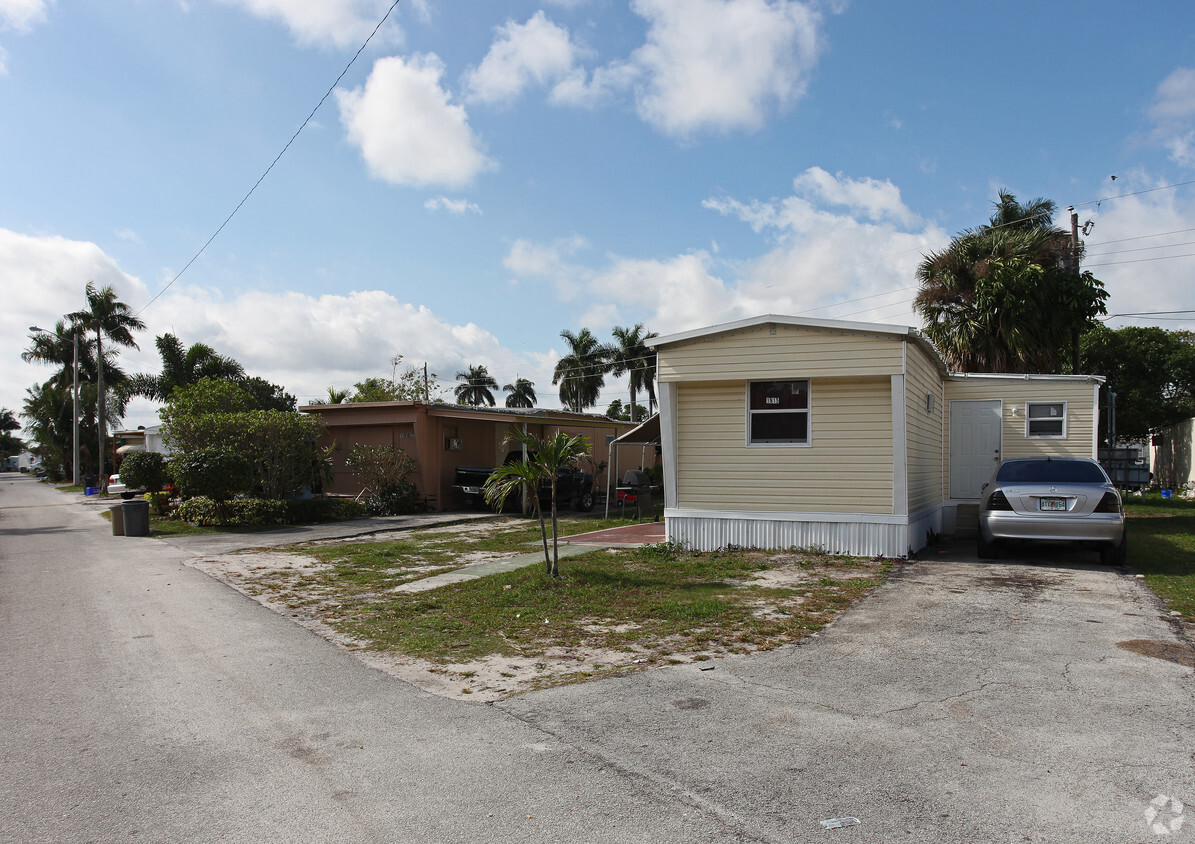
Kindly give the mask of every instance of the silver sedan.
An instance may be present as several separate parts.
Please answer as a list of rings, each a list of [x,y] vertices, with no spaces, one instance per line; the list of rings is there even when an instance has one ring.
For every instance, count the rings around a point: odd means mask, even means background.
[[[1074,458],[1021,458],[1001,461],[981,493],[978,530],[978,553],[980,557],[996,557],[1000,540],[1057,540],[1086,542],[1098,547],[1103,564],[1124,565],[1127,546],[1124,510],[1119,493],[1101,466],[1095,460]]]

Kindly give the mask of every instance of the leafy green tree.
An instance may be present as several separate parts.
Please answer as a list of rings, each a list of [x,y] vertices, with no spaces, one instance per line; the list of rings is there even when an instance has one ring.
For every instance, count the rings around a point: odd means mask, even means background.
[[[327,399],[316,399],[311,402],[312,405],[339,404],[343,403],[349,400],[351,394],[349,390],[340,390],[330,385],[327,389]]]
[[[1022,206],[1010,192],[1002,191],[989,225],[960,233],[945,249],[926,255],[917,272],[920,288],[914,304],[924,321],[924,329],[951,368],[960,371],[999,372],[1057,372],[1078,366],[1078,339],[1082,331],[1092,326],[1096,317],[1105,313],[1106,290],[1089,272],[1075,273],[1071,266],[1080,257],[1072,247],[1069,234],[1050,223],[1055,205],[1041,198]]]
[[[609,350],[609,359],[612,366],[611,373],[616,376],[627,374],[630,394],[629,413],[629,421],[634,422],[642,418],[636,415],[636,409],[640,407],[635,402],[637,392],[644,391],[649,395],[649,403],[654,405],[655,397],[654,385],[656,353],[646,345],[648,341],[658,336],[656,332],[645,332],[642,322],[630,327],[616,326],[611,330],[616,342]]]
[[[569,346],[569,352],[558,361],[554,373],[552,384],[559,385],[559,395],[561,403],[569,410],[580,413],[598,403],[600,392],[604,385],[604,377],[611,369],[609,348],[601,344],[588,328],[583,328],[576,334],[564,329],[560,335]]]
[[[131,377],[125,389],[128,394],[165,402],[177,387],[191,385],[206,377],[236,381],[245,377],[243,367],[234,359],[220,355],[208,345],[198,342],[185,349],[179,339],[172,332],[156,337],[155,343],[162,361],[162,369],[158,375],[141,374]]]
[[[186,498],[209,498],[217,502],[227,501],[252,488],[253,474],[251,465],[242,454],[224,445],[212,445],[173,455],[170,461],[170,471]]]
[[[515,383],[505,385],[502,389],[508,394],[504,405],[508,408],[531,408],[536,406],[537,398],[533,383],[527,378],[516,378]]]
[[[529,491],[540,513],[541,533],[544,537],[545,559],[548,575],[558,579],[558,540],[557,491],[559,472],[576,466],[578,462],[591,454],[588,439],[580,435],[569,436],[560,430],[550,437],[540,438],[529,432],[517,429],[505,436],[504,445],[524,447],[528,456],[526,462],[507,464],[494,470],[484,487],[484,496],[487,502],[500,508],[510,495],[523,490]],[[552,534],[552,557],[548,558],[543,516],[538,504],[538,488],[545,481],[549,484]]]
[[[169,480],[165,457],[161,453],[140,451],[127,454],[119,466],[121,482],[130,489],[143,489],[149,492],[160,492]]]
[[[487,405],[493,407],[495,403],[493,391],[498,389],[498,383],[489,373],[487,367],[483,365],[470,365],[466,371],[456,373],[456,379],[461,382],[453,389],[457,404],[477,406]]]
[[[1101,390],[1101,404],[1107,409],[1110,393],[1116,393],[1116,438],[1118,442],[1140,440],[1163,428],[1195,415],[1195,336],[1191,332],[1170,331],[1157,327],[1126,327],[1114,330],[1101,325],[1083,334],[1082,342],[1082,363],[1084,371],[1107,379]],[[1100,412],[1101,441],[1108,441],[1107,412]]]
[[[614,399],[609,405],[606,411],[606,416],[616,420],[629,422],[633,421],[631,409],[627,406],[619,399]],[[639,420],[645,419],[647,412],[643,405],[635,404],[635,418]]]
[[[19,454],[24,450],[24,444],[22,440],[14,435],[14,431],[20,430],[22,424],[17,420],[13,411],[7,408],[0,408],[0,459]]]
[[[273,410],[289,412],[297,410],[297,399],[282,387],[259,377],[248,377],[237,381],[238,385],[252,397],[257,409],[264,410]]]
[[[235,383],[206,377],[194,385],[176,389],[160,415],[163,421],[163,440],[177,453],[170,461],[171,472],[188,496],[203,494],[216,499],[221,495],[253,492],[262,497],[284,499],[314,481],[321,457],[316,443],[326,428],[321,418],[287,411],[259,410],[255,397]],[[247,476],[235,473],[217,494],[210,491],[202,493],[188,487],[188,483],[210,484],[218,468],[236,467],[240,465],[247,467]]]

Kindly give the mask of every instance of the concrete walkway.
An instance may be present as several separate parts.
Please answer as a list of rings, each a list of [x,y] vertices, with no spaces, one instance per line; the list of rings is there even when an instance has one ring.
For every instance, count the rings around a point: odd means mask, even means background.
[[[653,542],[663,541],[664,523],[641,523],[559,538],[558,558],[566,558],[576,556],[604,548],[630,548]],[[544,562],[544,553],[536,542],[536,551],[507,558],[483,562],[450,572],[410,582],[397,587],[394,591],[411,593],[427,591],[446,585],[519,569]]]

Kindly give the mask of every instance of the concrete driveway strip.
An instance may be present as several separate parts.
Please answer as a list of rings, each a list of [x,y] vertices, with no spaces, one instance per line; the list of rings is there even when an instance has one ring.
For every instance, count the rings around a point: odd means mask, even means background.
[[[566,743],[587,749],[734,826],[744,838],[771,841],[835,840],[859,842],[1131,842],[1162,840],[1150,829],[1145,813],[1160,796],[1195,805],[1195,713],[1191,668],[1117,648],[1117,642],[1145,639],[1175,642],[1179,635],[1162,616],[1155,598],[1131,577],[1074,559],[986,564],[956,554],[914,564],[812,641],[768,653],[700,663],[592,684],[554,689],[503,702],[502,708]],[[1156,806],[1152,821],[1167,823],[1168,840],[1195,840],[1195,818],[1183,817],[1169,799]],[[820,820],[856,816],[861,824],[824,832]]]
[[[491,707],[446,701],[394,680],[183,563],[186,554],[152,538],[113,537],[94,509],[62,504],[65,496],[29,480],[4,478],[0,488],[0,841],[11,842],[685,841],[726,841],[726,827],[587,753]]]

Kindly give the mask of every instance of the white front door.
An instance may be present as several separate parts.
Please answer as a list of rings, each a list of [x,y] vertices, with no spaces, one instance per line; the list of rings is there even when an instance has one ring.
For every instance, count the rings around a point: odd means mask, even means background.
[[[1002,400],[985,400],[981,401],[951,401],[950,406],[950,499],[979,498],[982,485],[988,481],[1001,455]]]

